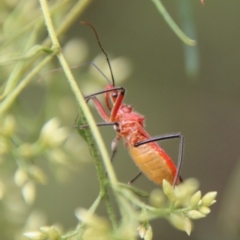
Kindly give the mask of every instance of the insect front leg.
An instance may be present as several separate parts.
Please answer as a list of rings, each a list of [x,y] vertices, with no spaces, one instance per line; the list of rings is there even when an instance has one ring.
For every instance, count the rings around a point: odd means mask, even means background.
[[[125,94],[125,89],[122,87],[112,87],[109,85],[107,85],[107,87],[111,87],[106,89],[89,95],[85,96],[85,100],[88,102],[91,98],[94,102],[94,104],[97,110],[104,120],[103,115],[106,115],[106,111],[104,109],[102,105],[96,97],[98,95],[102,94],[106,94],[107,98],[105,97],[106,104],[109,110],[111,110],[111,113],[109,118],[108,118],[110,122],[115,120],[115,118],[122,104]],[[109,99],[109,94],[108,93],[112,92],[112,94],[110,96],[111,99],[113,103],[113,107],[110,107],[108,99]]]

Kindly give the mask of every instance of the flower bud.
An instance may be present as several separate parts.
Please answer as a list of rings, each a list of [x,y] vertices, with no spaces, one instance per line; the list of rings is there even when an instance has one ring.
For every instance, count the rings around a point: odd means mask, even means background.
[[[131,63],[128,58],[124,57],[117,57],[119,58],[112,59],[111,63],[113,70],[113,71],[118,77],[118,83],[125,81],[130,76],[132,71],[132,67]]]
[[[202,214],[206,215],[210,213],[211,212],[210,208],[206,207],[207,206],[203,206],[199,208],[199,210]]]
[[[5,191],[6,188],[3,182],[0,181],[0,200],[3,198]]]
[[[60,235],[57,229],[53,226],[50,227],[49,236],[49,240],[58,240],[60,236]]]
[[[118,83],[122,82],[128,78],[131,74],[132,70],[132,67],[130,61],[125,57],[117,57],[119,58],[111,59],[111,66],[113,70],[113,71],[118,77]],[[104,54],[99,54],[93,61],[101,70],[103,72],[107,72],[109,69],[109,67],[106,61]],[[100,74],[94,68],[90,68],[89,73],[97,80],[101,80],[102,82],[102,78]]]
[[[91,212],[87,210],[82,208],[79,208],[75,210],[75,215],[78,219],[80,221],[87,224],[88,225],[94,227],[98,229],[108,229],[109,227],[109,225],[106,219],[99,217]]]
[[[172,225],[178,229],[184,231],[185,231],[189,236],[192,230],[192,223],[189,218],[186,217],[186,216],[178,214],[170,214],[169,220]]]
[[[155,207],[157,208],[162,206],[165,201],[165,197],[163,193],[160,189],[155,189],[150,193],[149,200],[150,204]]]
[[[67,138],[68,134],[68,133],[67,129],[63,127],[59,127],[60,125],[60,123],[58,119],[56,118],[52,118],[54,119],[50,119],[47,123],[46,122],[42,128],[39,140],[45,146],[50,148],[55,147],[61,145],[63,141]]]
[[[68,160],[68,157],[64,151],[60,148],[55,148],[48,152],[48,153],[50,160],[54,162],[55,163],[67,166],[70,166],[71,165]]]
[[[168,197],[171,202],[175,202],[176,200],[176,195],[175,195],[173,187],[171,186],[169,182],[164,179],[163,180],[163,185],[162,183],[163,189],[164,194]]]
[[[10,151],[8,142],[7,142],[5,137],[1,137],[0,135],[0,156],[3,155],[7,154],[8,152],[9,154],[9,150]]]
[[[192,210],[188,212],[187,211],[187,216],[192,219],[197,219],[205,217],[205,215],[200,212],[196,210]]]
[[[84,60],[88,54],[88,48],[87,44],[84,40],[77,38],[69,40],[63,48],[63,52],[69,65],[78,65],[82,62],[84,62]]]
[[[197,205],[198,205],[199,202],[201,198],[201,191],[198,191],[191,197],[190,202],[190,206],[193,207]]]
[[[197,189],[199,184],[197,180],[192,178],[188,179],[187,178],[184,182],[179,185],[175,187],[174,191],[177,198],[180,203],[181,201],[181,204],[187,206],[189,204],[189,200],[190,198]]]
[[[143,224],[139,226],[138,229],[137,228],[140,238],[141,238],[145,240],[152,240],[153,235],[151,226],[149,224],[145,225],[147,224]]]
[[[21,187],[25,184],[28,179],[28,175],[26,173],[23,169],[18,168],[15,173],[14,178],[16,184]]]
[[[215,191],[211,192],[209,192],[203,196],[202,201],[202,205],[207,207],[215,203],[216,201],[215,199],[217,195],[217,192]]]
[[[5,136],[9,136],[13,134],[16,128],[16,123],[15,119],[12,115],[8,115],[4,120],[4,122],[1,128],[0,129],[0,133]]]
[[[32,181],[28,181],[24,186],[22,190],[22,194],[26,203],[30,205],[34,202],[35,198],[35,186],[33,182]]]
[[[39,228],[41,232],[46,234],[47,235],[48,235],[51,227],[48,226],[44,226]]]
[[[23,235],[28,238],[32,240],[47,240],[48,238],[48,236],[43,233],[39,232],[26,232],[28,233],[24,233]]]
[[[143,225],[139,225],[141,226],[138,226],[137,230],[139,234],[140,238],[144,238],[144,237],[146,233],[146,227]]]

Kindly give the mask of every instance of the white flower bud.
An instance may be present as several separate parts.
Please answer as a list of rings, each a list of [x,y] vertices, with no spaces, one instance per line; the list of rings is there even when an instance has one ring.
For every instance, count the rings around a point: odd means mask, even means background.
[[[60,235],[57,229],[53,226],[50,227],[49,236],[49,240],[58,240],[60,236]]]
[[[15,119],[12,115],[8,115],[4,120],[4,122],[1,128],[0,129],[0,133],[5,136],[10,136],[15,131],[16,127],[16,123]]]
[[[127,79],[131,74],[132,70],[132,66],[129,60],[125,57],[119,57],[112,60],[111,61],[111,65],[114,73],[117,79],[117,82],[120,83],[121,83]]]
[[[63,47],[63,51],[64,55],[70,66],[74,65],[78,65],[83,62],[84,62],[84,60],[88,54],[88,48],[87,43],[83,40],[78,38],[74,38],[70,40],[69,40],[65,46]]]
[[[68,160],[68,157],[64,151],[60,148],[55,148],[53,149],[48,153],[50,160],[54,162],[55,163],[67,166],[71,165]]]
[[[37,232],[28,232],[23,234],[24,236],[32,240],[47,240],[48,236],[43,233],[39,232],[35,231]]]
[[[202,214],[206,215],[210,213],[211,212],[210,208],[206,207],[207,206],[203,206],[199,208],[199,210]]]
[[[155,189],[150,193],[149,200],[150,204],[155,207],[157,208],[162,206],[166,199],[163,193],[160,189]]]
[[[60,129],[60,123],[58,119],[56,118],[52,118],[54,119],[49,120],[43,127],[41,131],[40,139],[39,140],[47,147],[55,147],[61,145],[63,141],[67,138],[68,134],[68,132],[66,128],[62,127]]]
[[[175,187],[174,191],[177,198],[183,205],[187,206],[189,204],[189,200],[190,198],[197,189],[199,184],[198,185],[198,181],[196,179],[190,178],[191,179],[186,179],[184,182],[179,185]]]
[[[174,190],[170,183],[164,179],[163,178],[163,183],[162,185],[164,194],[168,197],[171,202],[175,202],[176,200],[176,196],[174,192]]]
[[[177,214],[170,214],[169,220],[172,225],[178,229],[184,231],[185,231],[189,236],[192,230],[192,224],[190,220],[190,219],[183,215]]]
[[[5,191],[6,188],[3,182],[0,181],[0,200],[3,198]]]
[[[146,233],[146,227],[143,225],[139,225],[141,226],[138,226],[137,230],[140,237],[140,238],[144,238],[144,237]]]
[[[22,186],[25,184],[28,179],[28,176],[25,171],[19,168],[18,168],[15,173],[14,178],[16,184],[21,187]]]
[[[197,219],[205,217],[205,215],[200,212],[196,210],[192,210],[188,212],[187,211],[187,216],[192,219]]]
[[[197,205],[198,205],[199,202],[201,198],[201,191],[198,191],[191,197],[190,202],[190,206],[193,207]]]
[[[91,212],[87,210],[82,208],[79,208],[75,210],[75,215],[79,221],[80,221],[89,225],[90,226],[100,229],[108,229],[109,227],[109,225],[106,219],[99,217]]]
[[[145,225],[146,224],[143,224],[139,226],[138,229],[137,228],[140,238],[141,238],[145,240],[152,240],[153,234],[151,226],[149,224]]]
[[[41,232],[46,234],[47,235],[48,235],[51,227],[48,226],[44,226],[39,228]]]
[[[211,205],[216,202],[215,199],[217,195],[217,192],[215,191],[211,192],[209,192],[203,196],[202,201],[202,205],[207,207]]]
[[[9,150],[9,146],[8,142],[7,142],[5,137],[1,137],[0,135],[0,156],[3,155],[7,154],[8,153],[10,149]]]
[[[26,203],[30,205],[34,202],[35,198],[35,186],[33,182],[32,181],[28,181],[30,182],[27,182],[24,186],[22,190],[22,194]]]
[[[118,85],[121,81],[122,82],[130,76],[132,69],[131,63],[130,62],[127,58],[123,57],[119,57],[114,59],[111,58],[111,65],[113,72],[117,77],[116,77]],[[105,57],[104,54],[99,54],[93,61],[104,74],[107,73],[107,77],[111,80],[111,78],[109,74],[109,67],[108,65]],[[99,80],[102,82],[102,76],[94,67],[90,68],[90,74],[92,74],[94,79]]]

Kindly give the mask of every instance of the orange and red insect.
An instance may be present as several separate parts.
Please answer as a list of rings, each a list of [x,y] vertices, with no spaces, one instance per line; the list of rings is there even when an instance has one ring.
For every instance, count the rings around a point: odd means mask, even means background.
[[[144,117],[133,110],[132,106],[123,103],[125,93],[125,89],[122,87],[116,87],[109,59],[101,44],[97,33],[94,27],[90,23],[82,22],[82,24],[87,25],[93,29],[99,45],[106,57],[110,70],[112,78],[112,82],[107,85],[104,90],[85,96],[86,101],[92,100],[99,114],[105,122],[97,124],[98,126],[109,125],[114,125],[114,128],[118,134],[112,143],[112,159],[115,153],[118,141],[122,138],[132,158],[142,173],[155,183],[161,185],[163,180],[164,179],[174,186],[181,182],[181,178],[179,174],[181,166],[183,153],[183,147],[184,139],[181,133],[168,134],[155,137],[151,137],[144,128]],[[168,155],[156,142],[157,141],[169,139],[173,139],[178,137],[180,140],[179,148],[178,165],[177,167]],[[96,96],[102,94],[104,94],[106,106],[108,110],[107,112],[102,104]],[[139,175],[131,181],[136,179]]]

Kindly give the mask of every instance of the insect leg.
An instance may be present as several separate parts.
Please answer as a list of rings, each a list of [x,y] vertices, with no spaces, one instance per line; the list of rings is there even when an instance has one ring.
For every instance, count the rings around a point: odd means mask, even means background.
[[[119,136],[118,136],[112,141],[111,146],[111,152],[112,150],[111,158],[111,162],[112,162],[115,155],[117,151],[117,145],[121,137]],[[116,130],[119,126],[118,122],[99,122],[101,123],[96,123],[96,125],[100,127],[103,126],[110,126],[114,125],[114,127]],[[88,126],[90,125],[85,125],[77,126],[76,124],[76,120],[73,127],[74,128],[78,128],[82,129],[90,127]]]
[[[91,99],[93,97],[104,93],[111,92],[118,90],[121,90],[125,92],[125,89],[122,87],[114,87],[110,89],[107,89],[100,91],[94,93],[86,96],[84,97],[87,101],[87,99]]]
[[[133,179],[128,182],[128,184],[132,184],[142,173],[143,172],[139,172]]]
[[[97,110],[104,120],[107,121],[114,121],[120,107],[121,107],[125,94],[125,89],[122,87],[113,87],[115,88],[106,89],[89,95],[85,96],[86,101],[89,101],[91,98],[94,102],[94,104]],[[104,115],[106,115],[106,111],[104,109],[102,105],[99,101],[95,96],[98,95],[105,93],[113,92],[115,91],[119,91],[121,93],[116,93],[116,97],[114,94],[114,92],[111,97],[112,97],[114,104],[113,109],[112,107],[111,112],[110,118],[111,119],[107,120],[106,119]]]
[[[96,123],[96,126],[100,127],[103,126],[110,126],[115,125],[118,123],[116,122],[111,122],[113,123],[109,122],[98,122],[100,123]],[[89,127],[88,123],[87,125],[82,125],[78,126],[76,125],[72,126],[75,128],[79,128],[81,129],[88,128]]]
[[[118,136],[112,141],[111,146],[111,152],[112,150],[111,158],[111,162],[113,162],[113,159],[117,151],[117,145],[121,137],[119,136]]]
[[[95,107],[97,111],[104,121],[109,122],[110,122],[110,121],[109,117],[110,118],[107,113],[100,101],[94,96],[95,97],[90,98],[93,100],[94,104]]]
[[[115,88],[107,89],[91,94],[92,95],[85,96],[86,101],[92,99],[94,103],[94,105],[99,114],[102,118],[102,119],[106,121],[106,123],[98,123],[97,126],[103,126],[114,125],[115,130],[118,132],[119,126],[118,122],[114,122],[115,117],[122,103],[124,97],[125,91],[125,89],[121,87],[113,87]],[[117,98],[112,109],[110,117],[108,115],[106,111],[101,103],[97,98],[96,95],[102,94],[104,93],[113,92],[117,90],[118,91],[119,89],[120,93],[119,95],[117,92]],[[111,147],[112,153],[111,157],[111,161],[112,161],[117,150],[117,144],[119,140],[122,137],[118,136],[112,141]],[[82,128],[88,126],[81,126]]]
[[[177,167],[177,171],[174,178],[173,186],[175,186],[179,178],[181,182],[181,177],[179,176],[182,164],[183,155],[184,139],[183,135],[180,133],[172,133],[174,134],[169,134],[161,135],[156,137],[152,137],[146,140],[137,143],[133,146],[137,147],[141,145],[146,144],[152,142],[164,140],[179,138],[180,139],[179,148],[178,160]]]
[[[114,100],[114,105],[111,112],[110,120],[113,121],[114,121],[117,114],[122,104],[125,94],[125,90],[126,89],[122,88],[118,90],[120,90],[120,92],[117,96],[117,98],[118,99]]]

